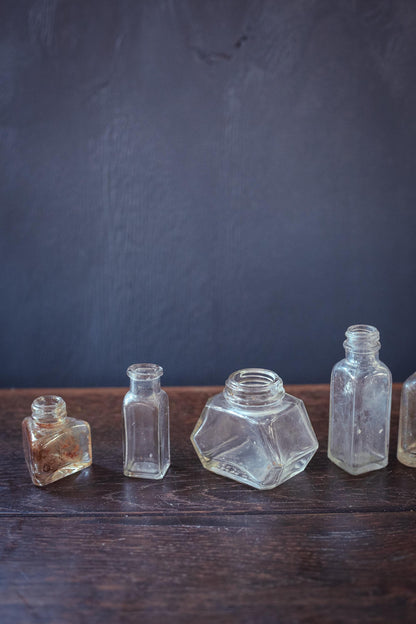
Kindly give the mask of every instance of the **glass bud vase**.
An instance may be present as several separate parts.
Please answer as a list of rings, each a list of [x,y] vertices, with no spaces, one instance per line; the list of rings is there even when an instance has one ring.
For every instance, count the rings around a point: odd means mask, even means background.
[[[272,489],[305,469],[319,446],[303,402],[285,392],[282,381],[276,373],[268,370],[255,368],[236,371],[227,379],[224,391],[209,399],[198,420],[191,436],[192,443],[203,466],[213,472],[261,490]]]
[[[126,371],[130,379],[130,389],[125,396],[123,403],[123,440],[124,472],[125,476],[152,479],[162,479],[168,470],[170,462],[169,413],[168,395],[160,388],[160,378],[163,374],[163,368],[157,365],[144,363],[131,365]]]
[[[92,459],[90,425],[85,421],[66,416],[66,404],[60,396],[47,395],[36,398],[32,404],[32,415],[24,419],[22,423],[23,442],[25,458],[33,483],[38,486],[43,486],[79,471],[91,465]]]
[[[397,453],[398,460],[403,464],[410,467],[416,467],[416,372],[403,383],[401,398],[399,426]]]
[[[353,475],[357,475],[385,467],[388,461],[392,381],[390,370],[379,359],[379,332],[375,327],[368,325],[353,325],[347,329],[344,345],[346,357],[335,365],[331,374],[328,456],[336,465]]]

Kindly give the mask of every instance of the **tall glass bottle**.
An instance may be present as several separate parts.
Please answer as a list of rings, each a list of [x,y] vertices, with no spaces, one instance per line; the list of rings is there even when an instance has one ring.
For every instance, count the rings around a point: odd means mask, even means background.
[[[170,466],[169,410],[168,395],[160,388],[160,378],[163,374],[163,368],[155,364],[143,363],[131,365],[126,371],[130,379],[130,389],[125,396],[123,403],[123,435],[124,472],[125,476],[152,479],[162,479]]]
[[[404,382],[402,390],[401,398],[397,456],[398,460],[405,465],[411,467],[416,467],[416,372]]]
[[[392,381],[390,370],[379,359],[379,332],[375,327],[368,325],[352,325],[347,330],[344,345],[346,357],[335,365],[331,374],[328,456],[336,465],[353,475],[357,475],[385,467],[388,461]]]
[[[34,400],[32,404],[32,415],[24,419],[22,423],[23,443],[26,462],[33,482],[36,486],[44,486],[57,480],[77,472],[89,466],[92,462],[91,439],[90,425],[85,421],[67,417],[66,412],[66,404],[62,398],[54,395],[45,395]]]

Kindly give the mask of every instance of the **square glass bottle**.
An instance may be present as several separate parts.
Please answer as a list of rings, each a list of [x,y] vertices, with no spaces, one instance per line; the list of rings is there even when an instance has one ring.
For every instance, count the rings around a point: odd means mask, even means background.
[[[344,344],[346,357],[333,367],[330,388],[330,406],[328,452],[329,459],[350,474],[357,475],[385,467],[388,462],[392,382],[391,374],[386,365],[379,360],[380,341],[378,329],[369,325],[354,325],[347,329]]]
[[[397,456],[398,460],[403,464],[409,467],[416,467],[416,373],[413,373],[404,383],[402,388],[398,437]]]
[[[169,410],[168,395],[161,389],[160,378],[163,374],[163,368],[155,364],[143,363],[131,365],[126,371],[130,379],[130,389],[124,397],[123,406],[123,442],[124,472],[125,476],[152,479],[162,479],[168,470],[170,463]]]
[[[43,486],[82,470],[92,464],[91,436],[90,427],[86,421],[71,418],[66,415],[66,404],[62,398],[54,395],[45,395],[34,400],[32,404],[32,415],[24,419],[22,423],[23,442],[25,458],[33,483],[38,486]]]

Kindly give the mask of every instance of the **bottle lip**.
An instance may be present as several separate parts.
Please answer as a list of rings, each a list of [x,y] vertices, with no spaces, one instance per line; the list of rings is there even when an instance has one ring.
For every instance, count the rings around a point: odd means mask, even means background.
[[[356,352],[363,353],[380,350],[381,345],[379,340],[380,336],[378,329],[372,325],[360,324],[356,324],[348,327],[345,333],[346,339],[343,344],[345,349],[350,349]]]
[[[31,404],[32,416],[36,420],[43,423],[52,423],[62,419],[66,416],[66,403],[62,398],[56,395],[45,395],[38,397]]]
[[[129,366],[126,372],[129,378],[135,380],[142,381],[151,380],[155,380],[159,378],[163,375],[163,368],[157,364],[147,363],[137,363]]]
[[[280,401],[284,394],[283,381],[275,372],[267,369],[257,368],[247,368],[236,371],[229,376],[225,383],[224,393],[227,399],[237,404],[251,406],[261,406]]]

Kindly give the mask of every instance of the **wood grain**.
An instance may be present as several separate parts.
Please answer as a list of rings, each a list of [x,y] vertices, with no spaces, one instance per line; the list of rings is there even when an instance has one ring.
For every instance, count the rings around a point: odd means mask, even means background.
[[[272,491],[260,492],[209,473],[201,467],[189,441],[189,434],[207,398],[220,388],[168,388],[171,410],[172,467],[161,483],[124,478],[122,474],[120,405],[125,389],[53,389],[65,398],[70,414],[88,419],[92,426],[94,464],[90,469],[42,489],[32,486],[21,451],[20,423],[29,410],[31,400],[47,390],[0,390],[0,424],[3,433],[0,444],[1,498],[0,622],[8,623],[72,624],[76,622],[210,622],[368,623],[414,622],[416,617],[416,591],[415,471],[401,465],[394,459],[400,386],[394,385],[390,465],[384,470],[354,478],[331,464],[326,457],[328,409],[328,386],[293,386],[286,389],[304,400],[320,442],[320,450],[305,472]]]
[[[186,519],[159,517],[156,521],[137,517],[99,518],[48,518],[41,520],[25,517],[4,520],[3,553],[0,599],[3,622],[33,622],[71,624],[75,622],[205,622],[409,622],[415,605],[416,587],[414,557],[416,534],[413,513],[394,513],[388,514],[312,514],[301,518],[297,515],[248,516],[190,517]]]

